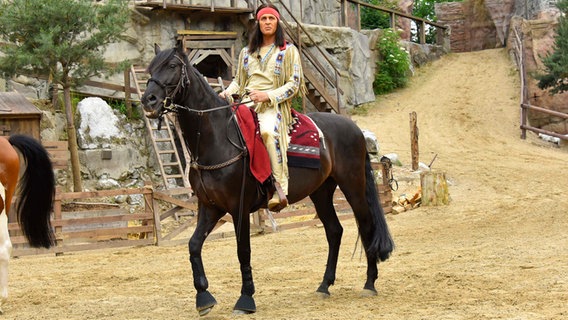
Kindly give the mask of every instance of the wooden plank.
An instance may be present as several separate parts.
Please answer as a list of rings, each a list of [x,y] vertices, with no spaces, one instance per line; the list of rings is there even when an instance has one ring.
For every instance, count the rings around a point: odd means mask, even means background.
[[[166,241],[170,240],[174,238],[178,235],[180,234],[192,225],[196,223],[196,219],[189,219],[186,221],[177,228],[169,233],[160,240]]]
[[[228,39],[236,39],[237,37],[237,32],[231,31],[218,31],[198,30],[177,30],[177,34],[180,35],[184,35],[193,36],[197,35],[216,36],[225,37]]]
[[[132,214],[111,216],[97,217],[82,218],[72,219],[55,219],[51,222],[53,227],[65,227],[80,224],[104,223],[119,222],[123,222],[139,220],[148,220],[153,223],[153,217],[145,213],[141,214]],[[17,222],[10,222],[8,226],[9,231],[13,231],[20,230],[19,226]],[[62,212],[63,216],[66,212]]]
[[[68,232],[61,233],[61,237],[64,241],[69,239],[78,238],[88,238],[90,239],[102,237],[115,236],[119,238],[125,236],[130,233],[152,233],[154,229],[152,225],[146,226],[135,226],[120,228],[102,229],[98,229],[86,231]]]
[[[82,251],[89,250],[113,248],[152,245],[154,241],[153,239],[140,239],[138,240],[117,240],[107,241],[95,243],[85,244],[81,244],[65,245],[54,247],[49,249],[29,248],[30,247],[14,248],[13,251],[13,257],[23,256],[43,254],[54,254],[58,253]]]
[[[108,190],[104,190],[85,192],[76,192],[60,193],[56,194],[55,199],[60,200],[68,200],[83,199],[92,198],[111,197],[119,195],[124,195],[143,194],[148,193],[153,191],[145,188],[123,188],[121,189]]]
[[[186,48],[193,50],[198,49],[230,49],[234,44],[234,40],[219,40],[201,41],[189,40],[191,41],[186,41]]]
[[[161,192],[155,192],[154,194],[154,198],[158,200],[161,200],[166,201],[175,205],[189,209],[191,209],[195,210],[196,206],[195,201],[187,201],[175,198],[167,195]]]

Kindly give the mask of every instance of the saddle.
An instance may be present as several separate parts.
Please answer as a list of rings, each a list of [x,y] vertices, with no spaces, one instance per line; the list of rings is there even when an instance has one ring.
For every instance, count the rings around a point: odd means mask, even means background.
[[[286,199],[282,190],[272,177],[272,173],[269,156],[260,134],[258,119],[255,111],[245,105],[236,105],[234,109],[239,126],[247,147],[250,159],[250,171],[259,183],[263,185],[268,185],[268,199],[271,199],[274,192],[278,192],[280,199]],[[320,165],[320,132],[316,125],[308,116],[292,110],[292,116],[294,120],[289,132],[290,138],[290,143],[287,151],[288,163],[288,167],[298,167],[319,169]],[[279,211],[278,206],[270,210]],[[287,203],[280,206],[285,207]]]

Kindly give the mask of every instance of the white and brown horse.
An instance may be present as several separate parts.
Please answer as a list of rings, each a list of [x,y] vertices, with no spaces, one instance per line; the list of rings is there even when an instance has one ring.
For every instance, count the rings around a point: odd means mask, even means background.
[[[55,187],[55,181],[51,162],[48,154],[41,144],[33,138],[22,135],[13,135],[8,138],[0,137],[0,313],[2,313],[2,307],[8,296],[8,265],[12,249],[12,245],[8,231],[8,218],[14,194],[19,185],[19,193],[14,204],[21,229],[24,235],[32,247],[43,247],[48,248],[52,246],[55,239],[51,225],[50,217],[52,209]],[[20,174],[21,166],[25,170]]]

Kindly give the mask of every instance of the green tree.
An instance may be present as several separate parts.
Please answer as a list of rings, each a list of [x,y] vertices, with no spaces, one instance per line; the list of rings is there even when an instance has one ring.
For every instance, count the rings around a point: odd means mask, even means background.
[[[460,2],[464,0],[415,0],[413,6],[412,15],[423,18],[430,21],[435,22],[437,21],[437,17],[435,11],[435,3],[454,2]],[[426,43],[435,43],[436,35],[436,28],[431,28],[426,30]]]
[[[559,0],[557,6],[563,14],[560,17],[558,23],[558,27],[554,41],[553,51],[547,54],[542,60],[545,67],[545,73],[537,76],[538,84],[539,88],[544,89],[550,89],[552,95],[568,91],[568,17],[568,0]]]
[[[362,29],[385,29],[390,28],[390,15],[387,13],[374,8],[370,8],[365,6],[361,6],[361,14],[360,21]],[[363,0],[363,2],[376,6],[393,10],[397,10],[398,8],[396,3],[392,0]]]
[[[112,70],[111,66],[105,64],[103,54],[106,46],[117,41],[126,29],[126,24],[129,20],[128,1],[120,0],[107,0],[102,4],[87,0],[8,0],[0,2],[0,38],[7,43],[0,47],[0,71],[6,76],[22,75],[45,76],[54,84],[60,86],[63,90],[69,148],[73,175],[74,191],[82,191],[77,141],[71,99],[71,88],[79,86],[90,77],[102,75]]]

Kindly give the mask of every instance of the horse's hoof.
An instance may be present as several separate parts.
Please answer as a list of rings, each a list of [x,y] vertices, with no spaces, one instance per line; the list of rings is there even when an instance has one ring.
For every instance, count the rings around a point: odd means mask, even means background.
[[[322,299],[326,299],[330,297],[330,293],[328,291],[327,293],[325,292],[316,291],[315,293],[316,295],[317,296]]]
[[[196,308],[199,313],[200,316],[203,316],[209,313],[212,309],[217,303],[217,302],[213,296],[207,291],[205,291],[197,293],[196,298]]]
[[[361,296],[364,297],[371,297],[379,295],[377,294],[379,293],[375,290],[367,289],[363,289],[362,293],[361,291]]]
[[[198,310],[199,315],[200,317],[209,314],[209,312],[214,308],[212,307],[208,307],[210,308],[201,309],[203,310]]]
[[[235,305],[233,313],[236,314],[251,314],[256,312],[256,305],[253,297],[248,295],[247,295],[242,294]]]
[[[328,289],[330,287],[323,284],[325,283],[321,283],[316,292],[316,296],[317,295],[321,298],[328,298],[330,297],[330,293]]]
[[[254,312],[242,310],[233,310],[233,315],[246,315],[254,313]]]

